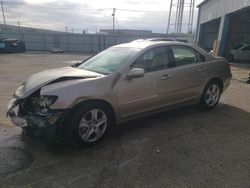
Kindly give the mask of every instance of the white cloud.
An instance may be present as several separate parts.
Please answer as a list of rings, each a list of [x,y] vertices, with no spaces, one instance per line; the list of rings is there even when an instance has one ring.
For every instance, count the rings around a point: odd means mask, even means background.
[[[35,27],[59,30],[64,31],[65,27],[74,28],[74,31],[82,32],[82,29],[94,30],[104,28],[112,28],[112,8],[117,8],[116,15],[116,28],[141,29],[149,29],[158,32],[165,32],[167,27],[168,11],[170,3],[170,0],[120,0],[90,0],[86,1],[78,0],[64,0],[60,1],[50,0],[9,0],[4,3],[6,18],[7,23],[16,25],[19,20],[21,25]],[[132,10],[149,11],[151,12],[140,12],[124,11],[127,10]],[[197,0],[196,4],[199,3],[203,0]]]

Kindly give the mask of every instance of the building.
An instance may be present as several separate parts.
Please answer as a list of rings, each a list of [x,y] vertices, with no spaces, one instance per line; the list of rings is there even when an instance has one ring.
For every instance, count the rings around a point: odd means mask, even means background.
[[[22,33],[20,32],[27,33],[35,33],[39,34],[43,33],[41,34],[52,33],[63,33],[65,32],[57,31],[49,30],[36,28],[26,27],[12,25],[8,25],[0,24],[0,33],[3,32],[13,32]]]
[[[148,35],[152,34],[152,31],[150,30],[142,30],[126,29],[114,29],[116,30],[110,29],[100,29],[100,33],[107,34],[115,34],[130,35]]]
[[[121,32],[108,34],[108,33],[87,34],[77,33],[70,33],[39,29],[35,28],[30,28],[8,25],[4,25],[0,24],[0,38],[7,38],[18,39],[24,41],[27,50],[36,51],[50,51],[54,49],[61,49],[65,52],[76,52],[95,53],[103,50],[114,45],[130,42],[138,39],[145,38],[163,38],[161,37],[170,38],[183,38],[189,41],[189,42],[193,42],[194,36],[191,34],[170,34],[156,33],[152,33],[152,31],[138,30],[115,30],[118,31],[123,31]],[[103,30],[106,31],[113,31],[112,29],[110,30]],[[142,33],[142,31],[146,31]]]
[[[196,42],[199,46],[209,51],[210,50],[214,49],[214,53],[221,56],[228,57],[230,56],[230,49],[235,45],[241,42],[250,43],[250,0],[205,0],[197,6],[199,8],[197,29]]]

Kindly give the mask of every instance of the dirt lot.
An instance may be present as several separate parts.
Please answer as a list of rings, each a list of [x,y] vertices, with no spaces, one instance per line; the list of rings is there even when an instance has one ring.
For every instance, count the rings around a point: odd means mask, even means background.
[[[40,140],[34,140],[21,136],[21,130],[10,123],[4,116],[5,107],[15,88],[24,81],[31,74],[48,68],[68,65],[69,61],[85,59],[85,55],[41,54],[14,54],[0,55],[0,108],[2,112],[0,116],[0,187],[108,187],[205,187],[228,187],[250,187],[250,85],[234,79],[231,85],[224,94],[218,107],[214,110],[205,112],[194,106],[174,110],[129,122],[119,127],[106,139],[98,145],[90,148],[82,149],[65,146],[51,146]]]

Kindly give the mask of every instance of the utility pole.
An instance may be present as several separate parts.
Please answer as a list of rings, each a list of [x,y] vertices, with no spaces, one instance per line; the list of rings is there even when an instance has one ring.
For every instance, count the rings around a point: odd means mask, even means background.
[[[65,28],[67,34],[68,30],[68,27],[67,26]]]
[[[190,33],[194,32],[192,31],[193,29],[193,20],[194,14],[195,0],[191,0],[190,5],[190,12],[189,17],[188,28],[188,32]]]
[[[169,15],[168,20],[167,33],[168,35],[169,33],[170,23],[172,11],[172,8],[173,0],[171,0],[170,7]]]
[[[167,30],[167,34],[168,33],[170,29],[169,29],[171,25],[171,21],[172,13],[175,12],[175,20],[173,24],[174,26],[174,32],[177,33],[181,33],[183,28],[182,27],[184,23],[182,22],[185,20],[184,17],[184,11],[187,11],[188,27],[188,32],[191,32],[192,30],[192,29],[194,14],[195,0],[171,0],[169,14]],[[186,10],[189,9],[188,11]]]
[[[113,9],[113,14],[112,12],[113,22],[113,34],[115,30],[115,13],[116,9],[114,7]]]
[[[0,1],[1,2],[2,14],[5,27],[6,25],[6,23],[4,11],[3,3],[4,2]]]

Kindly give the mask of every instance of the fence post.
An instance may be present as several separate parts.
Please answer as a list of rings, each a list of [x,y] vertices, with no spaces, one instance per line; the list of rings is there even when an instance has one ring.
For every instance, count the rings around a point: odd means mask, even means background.
[[[103,34],[103,50],[107,49],[106,48],[106,38]]]
[[[69,52],[69,44],[68,37],[68,33],[66,33],[66,37],[67,47],[67,52]]]
[[[46,51],[46,37],[44,32],[43,34],[43,41],[44,51]]]
[[[98,37],[98,51],[101,51],[101,39],[99,34]]]

